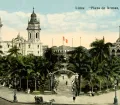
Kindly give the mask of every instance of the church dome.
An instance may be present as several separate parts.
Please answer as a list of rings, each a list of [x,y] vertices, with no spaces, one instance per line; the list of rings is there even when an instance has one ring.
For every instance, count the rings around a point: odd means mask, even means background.
[[[120,42],[120,38],[118,38],[116,42]]]
[[[39,24],[39,21],[37,20],[37,16],[34,11],[34,7],[33,9],[33,13],[31,14],[31,18],[29,22],[29,24]]]
[[[34,12],[34,7],[33,9],[33,14],[32,12],[31,17],[36,17],[36,14]]]

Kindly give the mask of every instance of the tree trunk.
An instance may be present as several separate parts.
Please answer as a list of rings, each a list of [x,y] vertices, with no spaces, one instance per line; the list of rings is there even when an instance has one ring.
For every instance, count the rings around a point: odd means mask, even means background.
[[[82,81],[82,75],[80,75],[80,93],[81,93]]]
[[[27,91],[28,89],[28,77],[27,79]]]
[[[50,78],[49,81],[50,79],[49,84],[49,89],[51,92],[51,76]]]
[[[8,86],[9,84],[9,78],[8,80]]]
[[[101,80],[100,82],[100,92],[101,90]]]
[[[35,80],[35,92],[37,90],[36,87],[36,77]]]
[[[92,94],[93,92],[93,83],[91,89],[92,87]]]
[[[21,88],[21,77],[20,79],[20,90]]]
[[[108,83],[107,85],[107,91],[108,89]]]
[[[80,92],[81,94],[81,75],[79,73],[78,80],[78,96]]]

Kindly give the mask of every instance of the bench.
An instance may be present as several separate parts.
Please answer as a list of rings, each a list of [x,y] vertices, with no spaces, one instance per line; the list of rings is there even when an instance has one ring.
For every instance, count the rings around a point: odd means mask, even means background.
[[[44,91],[44,95],[51,95],[52,93],[52,91]]]

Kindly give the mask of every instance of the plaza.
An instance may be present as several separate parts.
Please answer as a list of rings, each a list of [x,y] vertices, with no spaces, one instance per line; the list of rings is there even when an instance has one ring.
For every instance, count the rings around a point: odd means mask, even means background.
[[[73,96],[65,95],[67,96],[61,95],[44,95],[42,94],[38,95],[28,94],[24,92],[17,92],[17,94],[18,104],[19,102],[22,103],[34,103],[35,101],[34,97],[37,96],[42,96],[44,101],[49,102],[49,100],[53,99],[56,101],[52,103],[55,104],[86,104],[91,105],[89,104],[100,105],[107,105],[111,104],[112,105],[114,100],[114,92],[113,92],[102,94],[101,95],[92,97],[88,96],[83,96],[85,95],[81,96],[83,95],[77,97],[74,103],[72,97]],[[7,87],[0,86],[0,97],[10,101],[13,102],[13,97],[14,93],[13,95],[14,90],[12,89],[10,89]],[[117,91],[118,101],[120,97],[120,90]]]

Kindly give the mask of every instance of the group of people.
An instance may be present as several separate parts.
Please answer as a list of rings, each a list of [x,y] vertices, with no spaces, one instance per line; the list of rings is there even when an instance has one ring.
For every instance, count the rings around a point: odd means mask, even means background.
[[[75,102],[76,98],[76,94],[73,93],[73,102]],[[68,85],[68,81],[67,80],[65,84]],[[75,81],[72,81],[72,85],[74,82]],[[64,81],[64,77],[63,75],[63,79]]]

